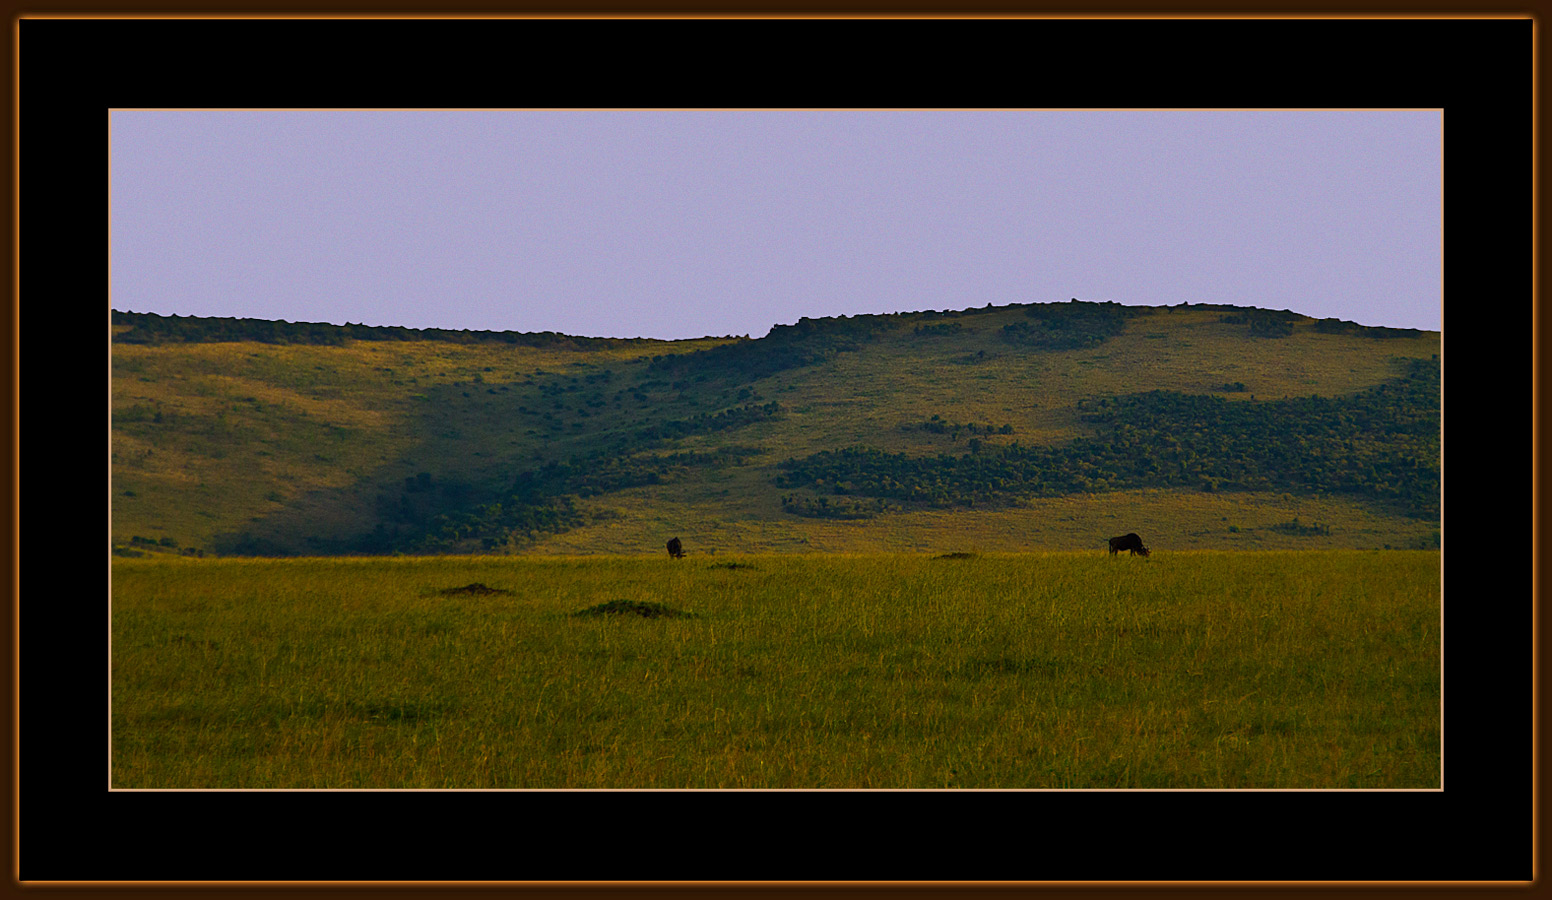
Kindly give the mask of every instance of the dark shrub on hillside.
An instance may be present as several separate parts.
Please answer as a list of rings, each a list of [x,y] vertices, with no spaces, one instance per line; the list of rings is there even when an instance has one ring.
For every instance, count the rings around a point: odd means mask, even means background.
[[[1284,310],[1269,310],[1248,308],[1220,318],[1219,321],[1226,324],[1241,324],[1248,325],[1250,335],[1257,337],[1279,338],[1291,335],[1295,323],[1302,321],[1306,317]]]
[[[750,381],[788,369],[816,364],[832,358],[838,353],[855,351],[865,342],[873,340],[879,331],[888,325],[893,316],[860,316],[813,319],[805,317],[792,326],[776,325],[764,338],[743,340],[685,354],[672,354],[654,357],[649,367],[651,371],[687,376],[704,375],[737,381]]]
[[[913,330],[914,336],[940,336],[957,334],[963,332],[963,325],[957,322],[938,323],[917,325]]]
[[[1380,326],[1363,326],[1357,323],[1335,318],[1324,318],[1315,321],[1313,328],[1319,332],[1330,334],[1346,334],[1357,335],[1374,339],[1388,339],[1420,336],[1424,333],[1420,329],[1395,328]]]
[[[918,430],[936,434],[949,434],[956,439],[961,432],[975,435],[1010,435],[1015,433],[1012,424],[997,426],[986,423],[981,424],[969,423],[957,423],[944,420],[935,415],[931,420],[912,423],[902,423],[900,427],[904,432]]]
[[[774,482],[780,487],[807,487],[835,494],[888,498],[928,506],[971,506],[1028,497],[1152,487],[1191,488],[1218,491],[1265,490],[1349,494],[1393,503],[1419,519],[1439,515],[1439,361],[1409,360],[1405,378],[1340,398],[1310,397],[1268,401],[1229,401],[1222,397],[1154,391],[1106,399],[1084,417],[1098,429],[1097,436],[1058,446],[985,448],[979,453],[912,457],[860,446],[784,461]]]
[[[758,422],[779,418],[785,410],[778,401],[771,401],[763,405],[747,404],[743,407],[731,408],[715,413],[702,413],[688,419],[664,421],[638,430],[635,436],[642,441],[651,441],[675,439],[694,434],[714,432],[742,427]]]
[[[642,343],[641,339],[589,338],[546,332],[537,333],[435,329],[414,329],[397,326],[340,325],[224,317],[170,316],[113,310],[111,314],[112,325],[131,326],[131,330],[114,336],[115,343],[145,344],[249,341],[284,344],[340,345],[348,341],[438,341],[469,344],[494,343],[522,346],[579,350],[596,350]]]
[[[1332,533],[1330,526],[1319,523],[1302,524],[1296,516],[1293,520],[1270,526],[1269,530],[1280,533],[1297,536],[1328,536]]]
[[[1095,346],[1123,332],[1127,320],[1149,312],[1146,308],[1129,307],[1110,301],[1099,303],[1074,300],[1067,303],[1033,304],[1025,308],[1025,315],[1033,321],[1011,323],[1002,329],[1002,338],[1012,344],[1044,350],[1068,350]]]
[[[829,497],[821,496],[817,498],[793,495],[781,497],[783,511],[803,517],[844,520],[868,519],[891,509],[884,501],[876,499],[860,500],[841,497]]]

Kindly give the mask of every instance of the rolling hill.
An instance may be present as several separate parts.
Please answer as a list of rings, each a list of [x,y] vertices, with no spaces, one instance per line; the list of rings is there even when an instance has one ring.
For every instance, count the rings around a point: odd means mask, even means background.
[[[679,535],[689,553],[1103,549],[1108,536],[1136,530],[1156,549],[1433,547],[1439,545],[1439,334],[1208,303],[1151,308],[1073,301],[800,321],[761,337],[655,341],[111,313],[111,538],[116,554],[320,555],[405,553],[662,554],[666,539]]]

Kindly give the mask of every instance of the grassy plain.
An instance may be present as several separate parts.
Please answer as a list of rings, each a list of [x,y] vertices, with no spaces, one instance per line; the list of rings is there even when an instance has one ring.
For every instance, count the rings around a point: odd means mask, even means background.
[[[1098,549],[1087,553],[983,554],[947,559],[924,553],[659,557],[116,559],[112,567],[112,786],[126,788],[1431,788],[1440,787],[1440,553],[1432,551],[1157,552],[1152,558],[1108,557]],[[671,606],[689,617],[577,616],[576,612],[617,600]]]

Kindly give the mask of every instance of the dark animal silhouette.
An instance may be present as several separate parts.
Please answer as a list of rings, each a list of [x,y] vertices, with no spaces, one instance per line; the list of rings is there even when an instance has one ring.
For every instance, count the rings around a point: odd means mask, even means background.
[[[667,546],[668,552],[672,558],[678,559],[684,556],[683,547],[680,538],[676,537],[668,541]]]
[[[1149,550],[1144,546],[1140,537],[1135,533],[1129,533],[1124,536],[1109,538],[1109,555],[1116,555],[1118,551],[1128,550],[1133,555],[1149,556]]]

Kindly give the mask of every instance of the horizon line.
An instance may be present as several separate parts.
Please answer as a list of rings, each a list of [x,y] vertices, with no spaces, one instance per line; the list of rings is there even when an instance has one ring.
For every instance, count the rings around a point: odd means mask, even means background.
[[[1090,300],[1072,299],[1066,300],[1016,302],[959,308],[907,310],[888,312],[841,314],[817,317],[801,316],[793,323],[773,322],[759,338],[752,334],[702,335],[671,338],[632,336],[574,334],[547,329],[528,331],[511,328],[478,328],[439,326],[413,326],[398,324],[371,324],[364,322],[304,321],[241,315],[218,316],[142,311],[109,307],[110,319],[112,313],[156,316],[160,318],[198,319],[270,322],[291,325],[310,325],[344,328],[348,327],[481,334],[555,335],[572,339],[670,342],[712,340],[762,340],[778,328],[794,327],[798,322],[811,321],[844,320],[868,317],[963,314],[1033,306],[1059,305],[1077,303],[1100,305],[1106,304],[1139,309],[1219,308],[1252,309],[1293,314],[1313,321],[1348,321],[1362,328],[1378,328],[1440,334],[1443,330],[1391,325],[1371,325],[1353,320],[1314,316],[1285,308],[1281,309],[1212,301],[1159,304],[1127,303],[1110,299]]]

